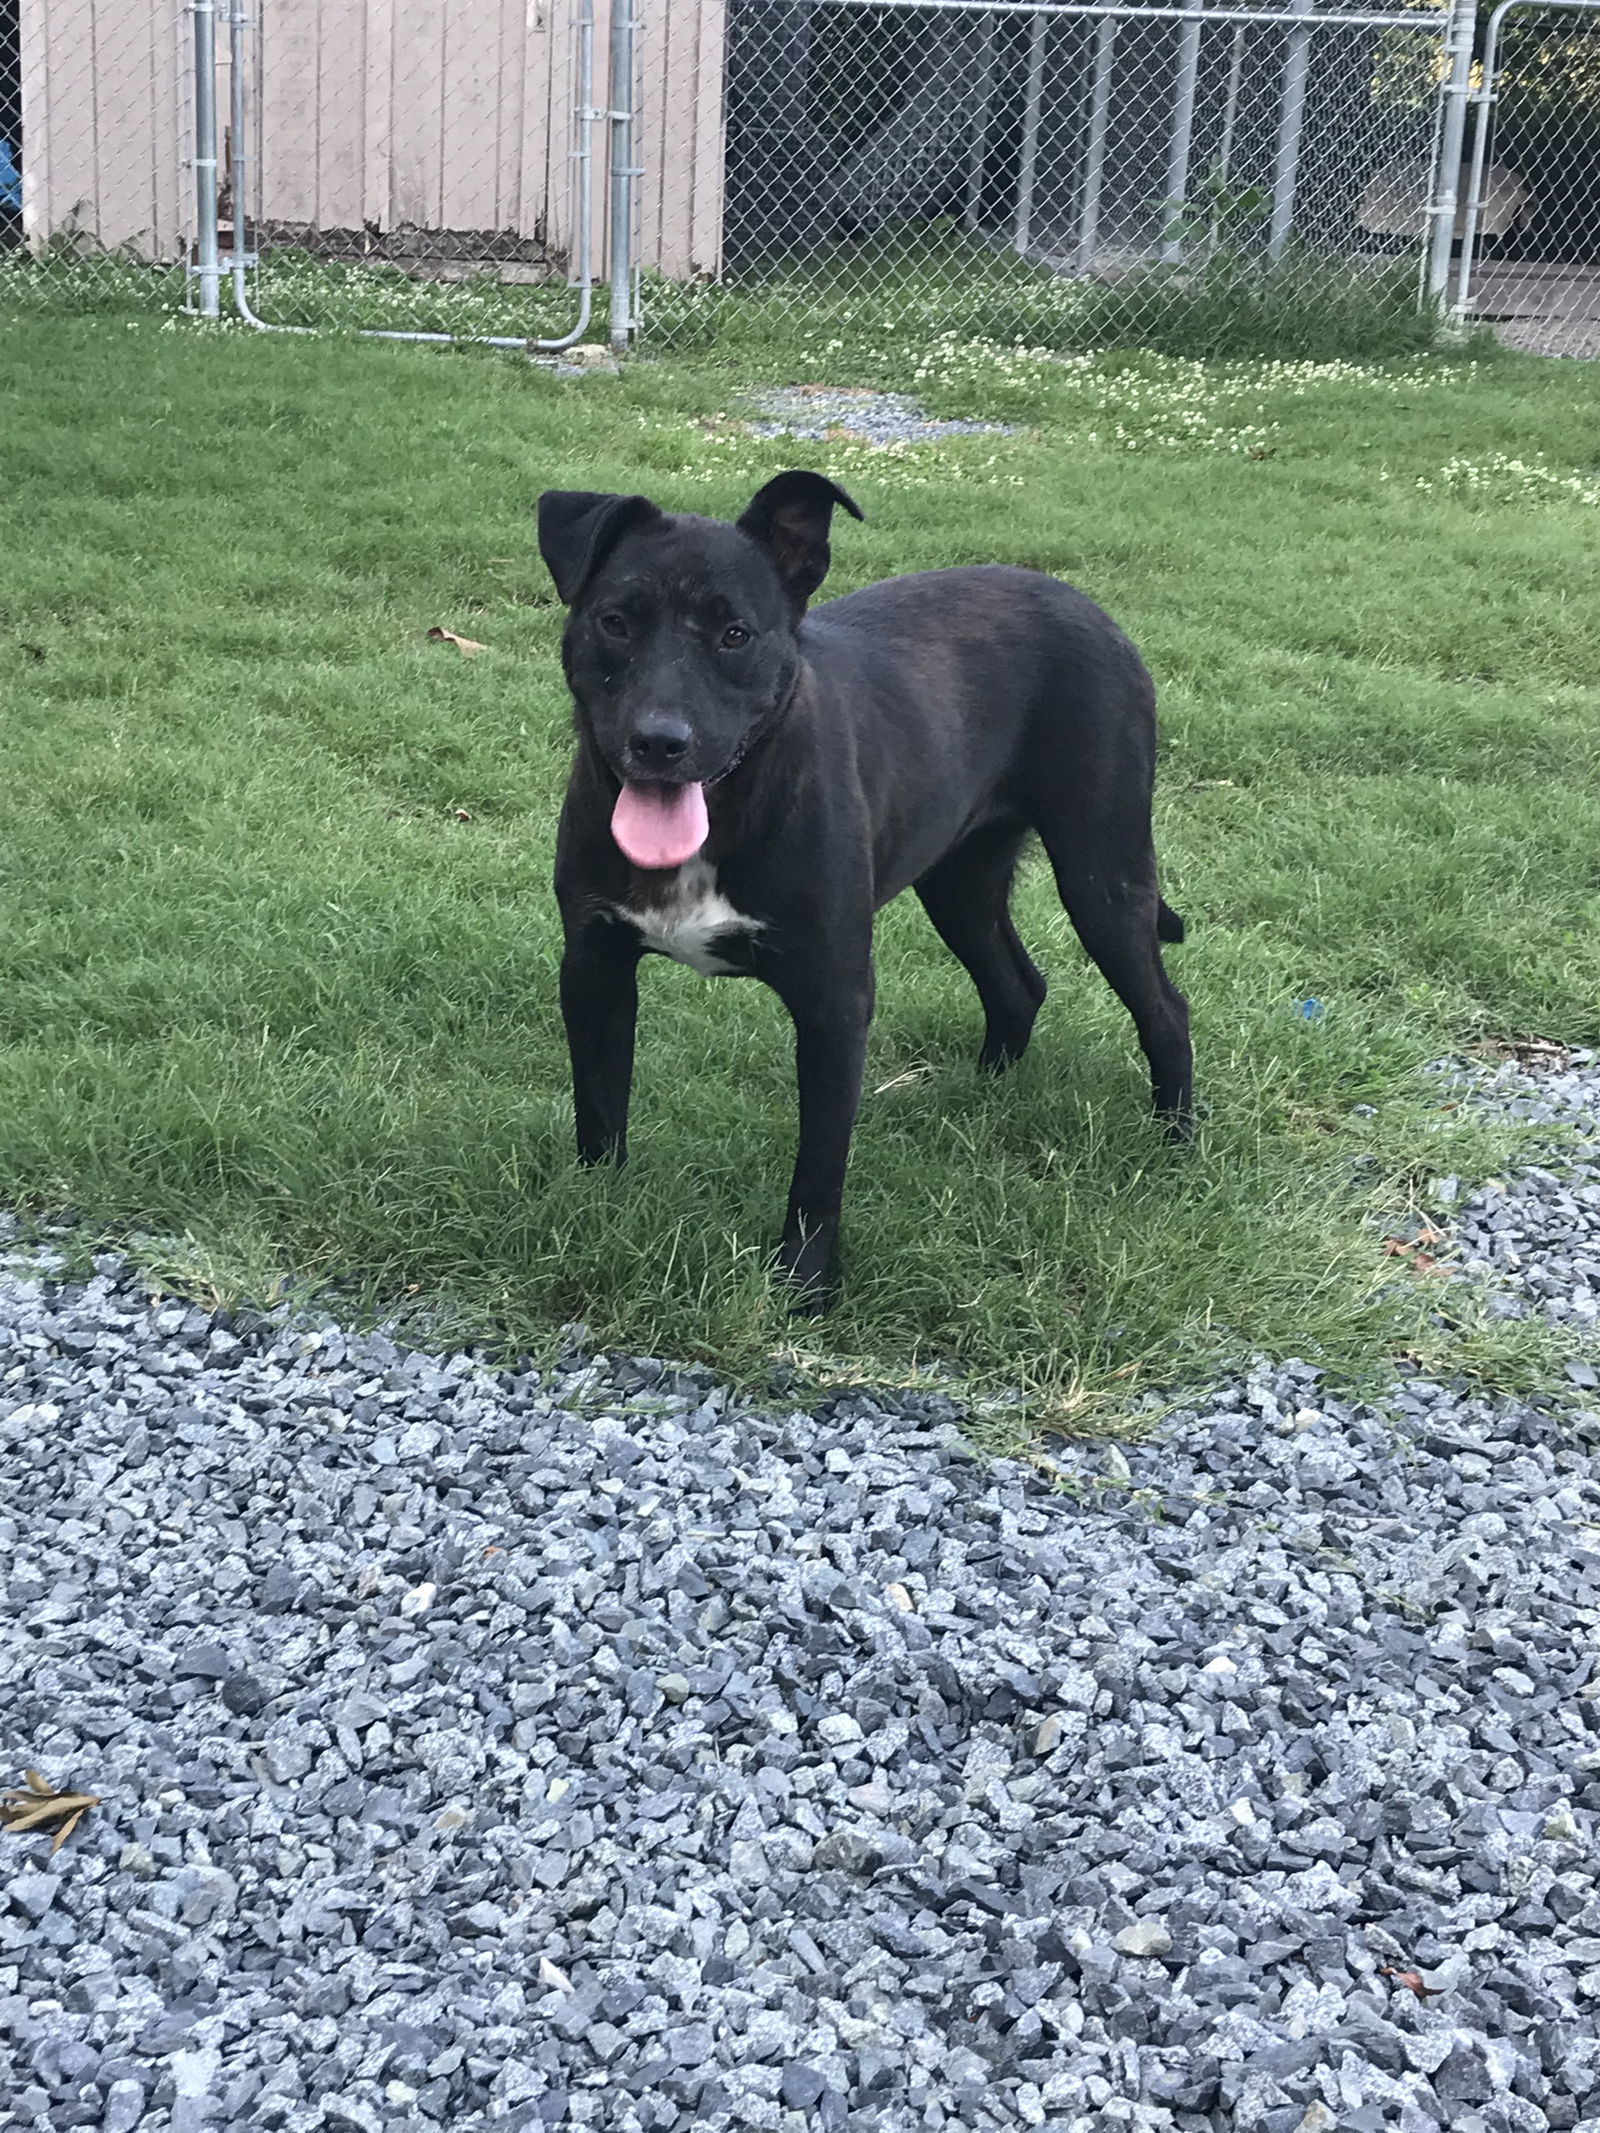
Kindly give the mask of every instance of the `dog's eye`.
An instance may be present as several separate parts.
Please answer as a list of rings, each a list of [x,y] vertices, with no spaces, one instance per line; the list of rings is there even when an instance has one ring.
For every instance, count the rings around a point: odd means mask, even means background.
[[[733,625],[724,630],[719,641],[721,648],[730,650],[740,648],[749,642],[751,632],[739,625]]]
[[[603,633],[616,640],[625,640],[630,634],[627,618],[615,611],[607,611],[598,616],[598,624]]]

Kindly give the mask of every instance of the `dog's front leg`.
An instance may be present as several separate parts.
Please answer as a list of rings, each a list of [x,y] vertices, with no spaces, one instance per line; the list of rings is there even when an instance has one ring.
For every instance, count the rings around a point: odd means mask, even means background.
[[[560,998],[571,1061],[577,1146],[581,1163],[624,1162],[636,1025],[638,952],[631,944],[590,929],[569,932],[561,969]]]
[[[827,1309],[836,1291],[840,1211],[851,1138],[860,1100],[873,998],[871,956],[865,956],[859,976],[842,980],[825,992],[813,987],[782,989],[795,1026],[799,1119],[798,1150],[778,1259],[779,1270],[796,1288],[802,1308],[817,1312]]]

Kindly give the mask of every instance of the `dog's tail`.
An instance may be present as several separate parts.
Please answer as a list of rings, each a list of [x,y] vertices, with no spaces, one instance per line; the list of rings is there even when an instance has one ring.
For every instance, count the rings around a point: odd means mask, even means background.
[[[1167,943],[1181,943],[1185,937],[1185,921],[1162,900],[1158,900],[1157,934],[1160,941]]]

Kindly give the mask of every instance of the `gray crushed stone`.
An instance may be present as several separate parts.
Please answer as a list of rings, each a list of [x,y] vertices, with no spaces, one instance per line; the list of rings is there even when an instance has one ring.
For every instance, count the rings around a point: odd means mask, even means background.
[[[862,389],[794,387],[764,391],[753,400],[756,416],[745,424],[752,434],[765,439],[784,437],[812,441],[843,437],[879,448],[898,443],[921,443],[957,435],[1010,434],[1010,426],[971,419],[935,420],[908,395]]]
[[[1440,1180],[1439,1199],[1449,1213],[1449,1240],[1442,1255],[1464,1276],[1485,1285],[1490,1312],[1507,1319],[1539,1317],[1573,1335],[1579,1351],[1567,1365],[1568,1377],[1588,1391],[1600,1386],[1600,1165],[1600,1054],[1576,1049],[1532,1077],[1512,1062],[1464,1078],[1461,1062],[1438,1061],[1437,1070],[1471,1092],[1469,1101],[1522,1123],[1567,1128],[1570,1142],[1557,1167],[1529,1166],[1506,1180],[1495,1179],[1462,1200],[1457,1179]]]
[[[45,1839],[0,1836],[0,2092],[19,2130],[603,2128],[603,2133],[1119,2127],[1214,2133],[1600,2133],[1600,1414],[1404,1378],[1375,1406],[1339,1398],[1307,1363],[1261,1364],[1169,1418],[1147,1443],[1055,1445],[1058,1490],[1023,1464],[979,1464],[939,1396],[841,1397],[815,1415],[741,1403],[700,1373],[572,1352],[548,1375],[403,1349],[383,1335],[154,1302],[114,1254],[82,1283],[36,1246],[0,1269],[0,1779],[30,1767],[103,1800],[54,1858]],[[1555,1167],[1510,1183],[1530,1247],[1578,1261],[1594,1206]],[[1600,1119],[1600,1067],[1579,1061],[1561,1116]],[[1549,1103],[1548,1078],[1512,1077],[1473,1101]]]

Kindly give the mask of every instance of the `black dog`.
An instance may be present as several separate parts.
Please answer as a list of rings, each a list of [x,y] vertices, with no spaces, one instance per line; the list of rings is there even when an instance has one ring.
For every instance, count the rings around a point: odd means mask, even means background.
[[[580,1159],[624,1161],[640,955],[662,952],[707,974],[756,975],[777,991],[795,1022],[800,1127],[778,1264],[814,1308],[832,1293],[842,1192],[874,1001],[873,913],[913,885],[940,936],[973,977],[987,1018],[981,1064],[999,1071],[1023,1054],[1046,987],[1009,919],[1010,880],[1029,830],[1042,837],[1063,903],[1085,947],[1131,1013],[1151,1070],[1156,1110],[1176,1136],[1190,1130],[1192,1064],[1186,1002],[1165,974],[1157,941],[1182,939],[1182,923],[1158,897],[1151,824],[1155,729],[1153,685],[1133,645],[1089,599],[1046,575],[1006,566],[960,568],[890,579],[803,616],[828,567],[831,511],[858,507],[827,478],[797,470],[763,486],[737,524],[663,512],[644,497],[550,491],[539,499],[540,549],[569,613],[562,646],[579,741],[557,837],[556,888],[566,933],[560,992],[572,1063]]]

